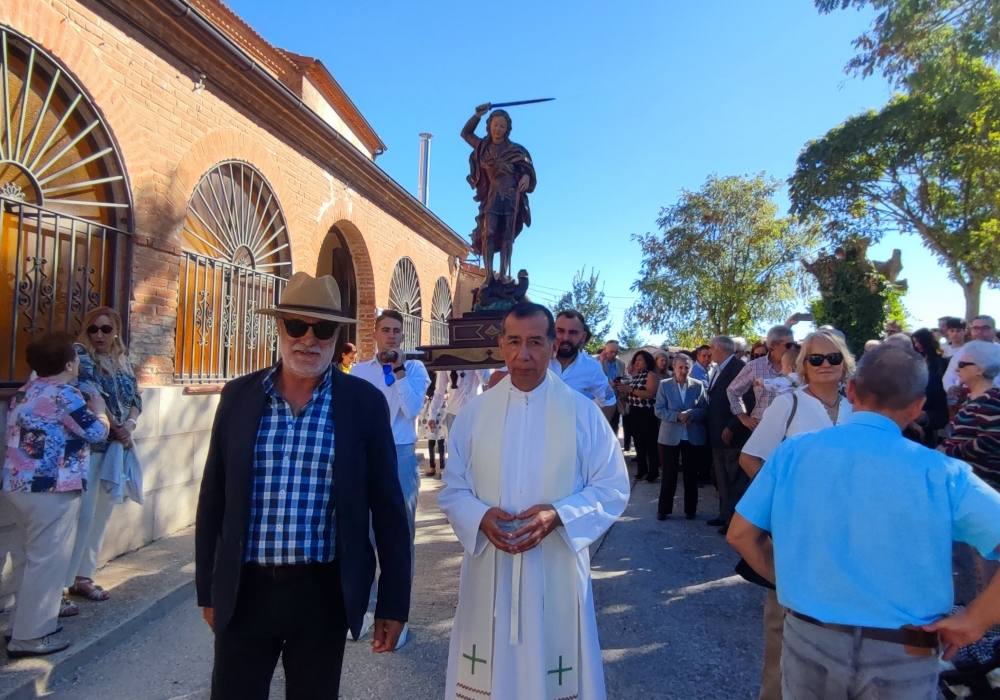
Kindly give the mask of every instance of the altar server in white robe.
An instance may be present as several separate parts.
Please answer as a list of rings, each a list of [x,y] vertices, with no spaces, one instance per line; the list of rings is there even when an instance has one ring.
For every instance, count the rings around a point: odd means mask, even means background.
[[[590,399],[571,389],[547,368],[554,352],[555,326],[551,313],[542,306],[522,302],[505,316],[499,346],[510,375],[484,394],[474,397],[456,418],[449,437],[450,460],[439,501],[464,549],[459,600],[450,642],[446,699],[507,700],[604,699],[606,694],[590,576],[589,548],[623,513],[629,498],[629,481],[621,449],[600,409]]]

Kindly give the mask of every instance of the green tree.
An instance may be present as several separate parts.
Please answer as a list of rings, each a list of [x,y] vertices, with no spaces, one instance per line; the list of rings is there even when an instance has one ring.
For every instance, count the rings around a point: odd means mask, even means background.
[[[829,13],[839,9],[871,7],[876,13],[871,28],[853,42],[858,54],[848,63],[848,70],[867,76],[880,69],[890,80],[900,81],[920,65],[931,59],[964,55],[983,58],[995,62],[1000,55],[1000,4],[995,0],[813,0],[821,13]]]
[[[902,322],[897,311],[902,309],[899,299],[902,293],[901,289],[887,280],[866,257],[868,241],[858,239],[845,242],[834,254],[820,256],[813,263],[805,263],[805,268],[816,277],[821,296],[810,305],[816,326],[829,324],[844,332],[850,349],[860,355],[867,340],[881,337],[886,321],[890,319]]]
[[[894,97],[885,108],[853,117],[804,148],[789,184],[793,213],[808,219],[826,216],[830,237],[835,240],[859,233],[876,241],[890,227],[917,235],[964,291],[967,318],[978,313],[982,285],[1000,283],[1000,73],[979,59],[962,58],[955,64],[928,63],[906,80],[911,92]]]
[[[633,349],[641,347],[646,344],[646,340],[642,332],[642,328],[637,316],[635,307],[631,306],[626,312],[624,316],[622,328],[618,339],[620,344],[623,349]]]
[[[592,269],[588,275],[583,267],[573,277],[571,289],[558,299],[552,309],[554,314],[567,309],[574,309],[585,318],[591,331],[591,337],[586,346],[586,353],[593,354],[599,352],[604,344],[604,339],[610,331],[610,308],[605,300],[604,287],[599,278],[599,274]]]
[[[657,223],[660,232],[632,236],[640,245],[643,259],[639,278],[631,287],[640,294],[636,307],[636,318],[653,331],[665,333],[682,346],[719,334],[746,335],[762,322],[784,319],[801,290],[798,260],[815,245],[818,238],[815,226],[801,225],[788,218],[779,218],[773,198],[780,183],[761,174],[753,177],[733,176],[710,176],[699,191],[683,191],[677,203],[661,210]]]

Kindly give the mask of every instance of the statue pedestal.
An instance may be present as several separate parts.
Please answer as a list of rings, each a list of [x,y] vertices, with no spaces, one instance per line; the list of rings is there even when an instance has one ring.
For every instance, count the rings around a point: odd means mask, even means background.
[[[440,371],[499,368],[505,366],[499,351],[498,344],[504,311],[470,312],[459,318],[448,319],[449,333],[449,341],[448,345],[422,346],[417,349],[424,353],[423,361],[428,371]]]
[[[524,270],[519,270],[517,281],[503,282],[493,280],[477,290],[474,311],[448,320],[449,340],[448,345],[423,346],[416,348],[424,354],[423,361],[428,371],[440,371],[501,368],[505,364],[500,354],[498,346],[502,320],[507,311],[517,303],[524,299],[528,284],[528,273]]]

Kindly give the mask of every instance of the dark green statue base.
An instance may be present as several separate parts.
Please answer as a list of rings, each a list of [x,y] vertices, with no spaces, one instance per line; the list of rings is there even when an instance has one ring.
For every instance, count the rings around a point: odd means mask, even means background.
[[[518,272],[517,281],[505,282],[495,279],[490,280],[487,284],[476,290],[473,308],[473,313],[490,312],[498,312],[502,314],[524,299],[528,286],[528,272],[522,269]]]

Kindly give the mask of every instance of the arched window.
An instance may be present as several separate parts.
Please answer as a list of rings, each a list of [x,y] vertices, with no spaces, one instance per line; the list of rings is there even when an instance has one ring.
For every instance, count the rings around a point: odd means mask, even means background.
[[[18,383],[28,376],[22,349],[36,334],[59,329],[78,334],[82,319],[90,308],[106,304],[124,312],[129,280],[126,243],[131,221],[131,200],[122,160],[111,135],[92,99],[54,57],[19,33],[0,25],[0,348],[0,384]]]
[[[232,160],[216,165],[200,179],[189,202],[181,236],[183,251],[181,267],[176,345],[175,378],[182,382],[208,382],[229,379],[267,366],[275,360],[277,346],[277,334],[273,317],[259,315],[256,310],[276,303],[291,271],[290,250],[284,216],[272,189],[262,175],[248,163]]]
[[[449,341],[448,327],[447,322],[452,313],[452,303],[451,292],[446,278],[440,277],[436,283],[432,302],[431,345],[446,345]]]
[[[394,269],[390,284],[389,295],[389,307],[400,312],[404,318],[403,328],[404,332],[404,349],[411,350],[421,344],[421,332],[422,312],[420,288],[416,269],[412,261],[406,257],[402,257],[397,263]]]

